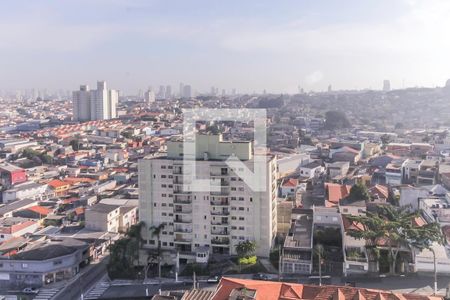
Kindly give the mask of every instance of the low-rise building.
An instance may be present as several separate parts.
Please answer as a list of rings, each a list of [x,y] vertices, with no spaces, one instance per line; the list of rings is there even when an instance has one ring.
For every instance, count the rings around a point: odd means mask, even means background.
[[[75,239],[67,238],[54,240],[46,239],[28,243],[26,247],[16,253],[11,253],[7,256],[0,256],[0,288],[11,288],[40,287],[55,282],[73,278],[79,271],[82,264],[86,262],[89,257],[89,244]]]
[[[118,232],[120,225],[120,205],[112,205],[99,203],[87,208],[85,212],[85,227],[90,230],[102,231],[109,232]]]
[[[27,233],[32,233],[38,229],[39,223],[35,221],[24,218],[16,217],[9,217],[0,219],[0,242],[7,240],[14,237],[18,237],[26,234]]]
[[[313,240],[312,236],[313,224],[313,210],[295,209],[292,215],[292,225],[288,235],[285,238],[282,250],[280,262],[281,273],[286,274],[309,274],[312,272],[313,262]]]

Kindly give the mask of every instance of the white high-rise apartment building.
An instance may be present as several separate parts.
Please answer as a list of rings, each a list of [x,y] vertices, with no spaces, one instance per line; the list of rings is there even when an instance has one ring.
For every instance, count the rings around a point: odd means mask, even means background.
[[[182,174],[191,174],[195,170],[183,169],[183,140],[174,140],[167,142],[167,154],[163,156],[151,156],[139,161],[139,219],[146,224],[143,232],[144,248],[156,248],[158,244],[158,237],[152,234],[152,228],[164,224],[159,237],[160,247],[164,250],[178,251],[181,259],[191,260],[207,249],[210,255],[219,254],[236,255],[235,247],[238,243],[247,240],[256,242],[258,256],[268,257],[276,234],[276,157],[267,156],[266,165],[266,192],[254,192],[224,161],[232,154],[252,170],[253,168],[252,142],[240,142],[223,141],[221,135],[196,135],[196,171],[197,178],[210,179],[212,183],[220,186],[220,191],[191,191],[190,179]],[[189,189],[183,189],[183,184],[187,185]]]
[[[79,91],[73,91],[73,116],[74,120],[79,121],[102,120],[116,118],[117,114],[118,92],[115,90],[108,90],[105,81],[97,81],[97,90],[90,90],[88,85],[81,85]]]

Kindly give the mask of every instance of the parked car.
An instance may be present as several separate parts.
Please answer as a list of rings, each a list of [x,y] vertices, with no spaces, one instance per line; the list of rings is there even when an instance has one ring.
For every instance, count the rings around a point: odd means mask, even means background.
[[[39,289],[32,287],[27,287],[28,288],[24,288],[22,291],[23,293],[28,294],[37,294],[39,293]]]
[[[210,283],[218,283],[220,280],[220,276],[216,275],[214,276],[212,276],[207,279],[207,282]]]
[[[266,274],[258,273],[257,274],[253,274],[252,279],[257,280],[269,280],[269,278]]]

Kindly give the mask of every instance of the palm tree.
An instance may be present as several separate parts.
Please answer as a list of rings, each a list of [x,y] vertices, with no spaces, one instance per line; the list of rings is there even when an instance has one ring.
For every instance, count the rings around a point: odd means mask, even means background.
[[[428,248],[434,242],[443,242],[442,233],[438,223],[431,223],[420,226],[415,226],[413,220],[420,216],[420,211],[410,211],[408,207],[399,208],[389,205],[378,207],[376,212],[367,212],[366,215],[358,216],[346,216],[349,220],[363,225],[364,230],[352,229],[348,231],[349,235],[357,239],[365,239],[370,246],[376,248],[381,241],[384,241],[389,254],[389,266],[391,274],[395,274],[395,270],[398,254],[402,248],[410,248],[414,247],[420,249]]]
[[[236,254],[237,253],[239,257],[246,257],[253,254],[256,250],[256,243],[253,241],[244,241],[239,243],[235,246],[236,250]]]
[[[158,277],[161,278],[161,245],[160,236],[162,232],[162,231],[165,227],[165,223],[162,223],[157,226],[152,226],[148,229],[151,231],[151,235],[157,237],[157,254],[156,258],[158,265]],[[155,259],[155,257],[152,258]]]

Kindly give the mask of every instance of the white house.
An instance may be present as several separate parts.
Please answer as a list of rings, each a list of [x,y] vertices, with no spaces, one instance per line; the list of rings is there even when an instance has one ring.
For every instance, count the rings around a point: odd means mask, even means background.
[[[323,172],[324,174],[324,168],[319,162],[315,161],[312,162],[307,164],[307,165],[300,167],[300,172],[299,172],[301,177],[309,179],[316,178],[322,174]]]

